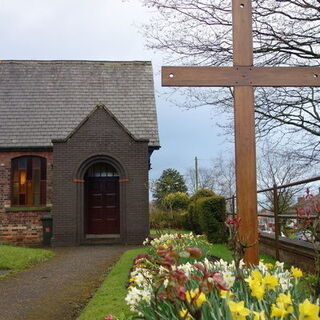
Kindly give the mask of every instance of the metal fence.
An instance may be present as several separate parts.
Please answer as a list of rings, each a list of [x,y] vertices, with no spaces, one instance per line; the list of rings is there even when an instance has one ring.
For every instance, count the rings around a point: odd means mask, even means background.
[[[283,214],[279,213],[279,190],[285,189],[296,186],[303,185],[317,181],[320,181],[320,176],[319,176],[308,179],[302,180],[287,184],[278,186],[279,185],[273,185],[273,187],[268,188],[257,191],[257,194],[268,192],[272,192],[272,214],[258,214],[258,217],[274,218],[274,228],[275,250],[275,255],[277,260],[279,260],[279,255],[280,243],[279,239],[281,235],[281,219],[305,219],[305,217],[297,214]],[[226,199],[229,203],[229,210],[230,208],[229,214],[235,217],[236,213],[236,195]],[[316,215],[312,215],[307,218],[312,219],[316,217]]]

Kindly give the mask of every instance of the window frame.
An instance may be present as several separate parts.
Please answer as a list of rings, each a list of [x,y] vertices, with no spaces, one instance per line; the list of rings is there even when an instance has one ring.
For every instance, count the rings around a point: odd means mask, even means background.
[[[11,207],[41,207],[46,206],[47,198],[47,158],[41,156],[35,155],[25,155],[17,157],[11,159]],[[25,180],[24,188],[25,188],[24,192],[21,192],[21,179]],[[23,162],[23,159],[25,164],[23,169],[19,166],[19,162]],[[33,191],[35,190],[34,185],[38,182],[38,192]],[[39,196],[38,197],[38,204],[35,203],[35,195]],[[18,191],[15,190],[15,184],[18,184]],[[37,173],[38,177],[36,180],[33,176]],[[24,196],[24,201],[20,201],[22,196]],[[20,178],[23,172],[24,178]],[[37,158],[38,160],[38,165],[37,162]]]

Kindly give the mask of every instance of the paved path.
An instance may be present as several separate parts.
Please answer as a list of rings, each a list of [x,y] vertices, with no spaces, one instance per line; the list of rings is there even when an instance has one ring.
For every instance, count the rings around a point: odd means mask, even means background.
[[[0,281],[0,320],[70,320],[75,319],[80,311],[99,285],[108,269],[119,257],[123,252],[134,247],[128,246],[112,245],[104,246],[101,245],[97,246],[85,246],[62,248],[58,248],[54,249],[57,255],[53,258],[29,270],[11,276]]]

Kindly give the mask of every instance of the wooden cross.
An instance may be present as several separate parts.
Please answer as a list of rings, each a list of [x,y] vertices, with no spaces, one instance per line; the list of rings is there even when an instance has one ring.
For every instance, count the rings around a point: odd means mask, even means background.
[[[320,67],[253,67],[252,15],[252,9],[251,0],[232,0],[233,40],[233,67],[162,67],[162,85],[180,87],[186,86],[195,87],[234,87],[235,146],[237,205],[237,213],[241,219],[240,228],[240,236],[248,242],[257,244],[246,250],[245,258],[246,264],[258,264],[258,240],[256,169],[255,127],[253,87],[262,86],[268,87],[293,86],[320,86]]]

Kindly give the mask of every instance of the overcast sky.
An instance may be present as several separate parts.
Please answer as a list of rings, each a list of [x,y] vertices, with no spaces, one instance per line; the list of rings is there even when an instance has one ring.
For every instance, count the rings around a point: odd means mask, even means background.
[[[145,40],[139,32],[139,25],[149,20],[153,13],[142,7],[139,0],[126,1],[112,0],[0,0],[0,36],[1,44],[0,59],[45,59],[104,60],[152,60],[154,70],[161,149],[153,153],[152,162],[151,178],[157,178],[163,170],[170,167],[185,173],[187,168],[193,166],[195,156],[200,157],[200,165],[207,166],[210,159],[222,152],[230,152],[230,145],[225,146],[223,137],[218,136],[221,131],[216,125],[209,108],[190,110],[181,109],[166,101],[162,94],[168,89],[160,87],[160,66],[164,64],[161,55],[146,49]]]

